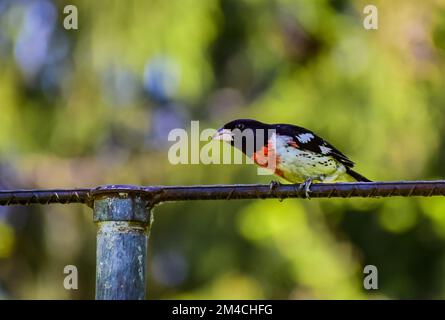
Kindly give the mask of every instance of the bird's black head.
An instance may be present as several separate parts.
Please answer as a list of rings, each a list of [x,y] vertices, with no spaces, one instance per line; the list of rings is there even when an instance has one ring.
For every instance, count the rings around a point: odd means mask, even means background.
[[[246,146],[249,142],[249,137],[253,139],[251,142],[254,146],[254,151],[266,144],[270,136],[270,129],[273,129],[273,126],[251,119],[238,119],[227,123],[217,131],[213,137],[214,140],[220,140],[228,142],[236,147],[240,149],[245,153],[247,148]],[[261,134],[262,145],[257,145],[258,138]]]
[[[239,119],[226,123],[222,128],[222,129],[233,130],[238,129],[241,131],[248,129],[254,130],[259,129],[267,129],[271,126],[269,125],[256,120],[250,119]]]

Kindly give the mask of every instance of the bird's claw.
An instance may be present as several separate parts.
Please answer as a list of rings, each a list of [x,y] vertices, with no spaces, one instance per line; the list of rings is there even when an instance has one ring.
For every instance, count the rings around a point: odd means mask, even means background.
[[[281,184],[277,181],[274,180],[270,182],[269,187],[269,191],[272,192],[279,188]]]
[[[310,199],[310,195],[311,191],[310,188],[312,184],[312,179],[309,178],[304,181],[304,182],[300,184],[299,189],[300,191],[303,190],[305,191],[305,197],[308,199]]]

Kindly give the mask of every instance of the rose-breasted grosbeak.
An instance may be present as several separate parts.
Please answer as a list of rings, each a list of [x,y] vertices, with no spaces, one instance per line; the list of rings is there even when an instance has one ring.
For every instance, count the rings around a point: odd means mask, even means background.
[[[260,166],[269,168],[278,176],[292,183],[303,183],[307,195],[312,182],[336,182],[371,181],[353,170],[354,163],[332,145],[309,130],[298,126],[287,124],[266,124],[252,119],[237,119],[226,124],[216,132],[213,139],[227,141],[233,146],[238,148]],[[250,131],[250,135],[245,133]]]

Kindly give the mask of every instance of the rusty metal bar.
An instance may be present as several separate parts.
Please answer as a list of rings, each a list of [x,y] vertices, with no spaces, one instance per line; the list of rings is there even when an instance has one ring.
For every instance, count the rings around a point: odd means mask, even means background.
[[[283,184],[271,190],[269,185],[260,184],[244,185],[208,185],[186,186],[152,186],[110,185],[89,189],[80,189],[28,190],[0,190],[0,205],[22,205],[59,203],[63,204],[72,203],[84,203],[92,205],[94,197],[111,192],[137,194],[142,197],[150,199],[150,203],[154,205],[161,202],[176,201],[199,200],[261,199],[272,198],[306,198],[305,192],[301,189],[299,184]],[[399,196],[403,197],[418,196],[445,196],[445,179],[435,181],[407,181],[385,182],[368,182],[312,184],[310,198],[343,198],[362,197],[366,198]]]
[[[90,193],[91,189],[84,188],[80,189],[55,189],[43,190],[45,189],[37,190],[0,190],[0,206],[17,205],[46,204],[59,203],[59,204],[82,203],[87,203],[90,197]]]
[[[300,184],[283,184],[271,189],[270,185],[253,184],[251,185],[225,185],[154,187],[142,187],[142,192],[147,192],[152,198],[155,203],[170,201],[199,200],[219,200],[242,199],[260,199],[277,198],[281,199],[292,198],[306,198],[306,194]],[[420,196],[424,197],[435,196],[445,196],[445,181],[442,180],[438,181],[419,181],[387,182],[373,182],[339,183],[313,184],[310,189],[310,198],[343,198],[362,197],[366,198],[389,197],[399,196],[403,197]],[[94,193],[101,192],[104,187],[91,191]]]

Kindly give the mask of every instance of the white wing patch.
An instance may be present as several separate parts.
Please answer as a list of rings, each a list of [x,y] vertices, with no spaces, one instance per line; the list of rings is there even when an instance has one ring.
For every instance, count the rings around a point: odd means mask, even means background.
[[[323,146],[320,146],[321,153],[323,154],[327,154],[331,152],[332,150],[331,148]]]
[[[301,134],[297,136],[297,139],[302,143],[306,143],[310,141],[310,140],[314,138],[314,135],[310,133],[303,133],[305,134]]]

